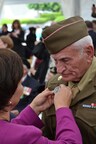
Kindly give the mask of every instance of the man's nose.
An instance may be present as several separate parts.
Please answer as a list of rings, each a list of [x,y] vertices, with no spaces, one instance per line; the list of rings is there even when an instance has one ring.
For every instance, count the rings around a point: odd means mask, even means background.
[[[60,63],[58,63],[57,68],[57,73],[63,74],[61,73],[64,72],[66,70],[66,66],[64,64]]]

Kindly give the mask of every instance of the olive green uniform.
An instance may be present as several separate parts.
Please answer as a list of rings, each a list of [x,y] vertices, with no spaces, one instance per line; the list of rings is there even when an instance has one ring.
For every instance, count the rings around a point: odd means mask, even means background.
[[[72,100],[70,108],[71,108],[75,119],[81,132],[83,140],[83,144],[96,144],[96,59],[94,56],[92,63],[90,67],[83,77],[79,83],[75,84],[71,82],[68,83],[68,85],[72,88],[73,94],[73,100]],[[54,106],[51,106],[50,108],[43,113],[43,121],[45,125],[43,129],[43,131],[44,135],[51,139],[55,139],[55,132],[56,124],[55,111]],[[53,89],[55,86],[59,85],[58,81],[56,78],[59,76],[57,74],[57,77],[55,75],[55,80],[53,77],[53,84],[51,79],[51,81],[49,81],[48,86],[51,89]],[[56,85],[56,80],[58,84]],[[65,83],[63,82],[61,81],[61,83]]]

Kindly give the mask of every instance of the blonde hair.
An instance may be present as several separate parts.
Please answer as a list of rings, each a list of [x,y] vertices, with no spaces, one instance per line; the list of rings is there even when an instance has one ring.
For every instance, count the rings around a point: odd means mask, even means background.
[[[6,35],[2,36],[0,36],[0,38],[3,42],[7,44],[7,48],[8,48],[12,49],[14,45],[13,41],[10,36]]]

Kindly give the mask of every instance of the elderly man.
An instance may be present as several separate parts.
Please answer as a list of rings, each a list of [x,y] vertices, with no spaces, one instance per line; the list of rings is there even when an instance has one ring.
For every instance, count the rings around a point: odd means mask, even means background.
[[[66,83],[72,89],[73,97],[70,107],[72,109],[74,117],[80,129],[82,136],[83,140],[83,144],[95,144],[96,142],[96,59],[94,56],[94,49],[91,37],[88,34],[86,25],[84,21],[81,17],[77,16],[76,16],[60,22],[51,26],[44,31],[43,32],[43,36],[44,42],[47,48],[55,60],[57,69],[57,71],[59,74],[52,78],[47,84],[48,88],[52,90],[61,83]],[[56,123],[55,118],[54,105],[47,110],[43,114],[43,119],[45,126],[43,130],[44,134],[45,135],[50,138],[53,139],[55,138],[55,125]]]

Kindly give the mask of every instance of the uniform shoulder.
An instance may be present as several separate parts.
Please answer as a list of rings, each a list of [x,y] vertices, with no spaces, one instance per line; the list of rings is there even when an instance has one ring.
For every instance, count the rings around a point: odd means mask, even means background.
[[[47,82],[46,87],[47,88],[49,88],[49,90],[52,90],[56,87],[61,84],[63,84],[67,85],[66,81],[65,83],[61,75],[59,74],[57,74],[55,75]]]

